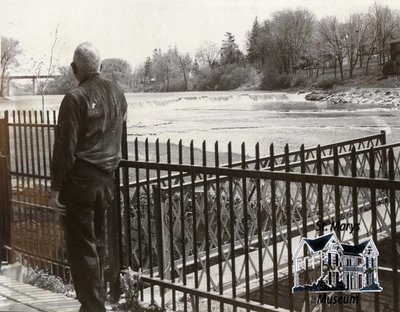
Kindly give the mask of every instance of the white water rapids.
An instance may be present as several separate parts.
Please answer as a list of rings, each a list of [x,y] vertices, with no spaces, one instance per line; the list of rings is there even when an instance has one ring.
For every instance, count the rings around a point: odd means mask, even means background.
[[[219,141],[221,151],[226,151],[226,145],[231,141],[235,152],[240,151],[241,142],[246,142],[246,152],[254,156],[254,145],[259,141],[262,155],[268,153],[270,143],[274,143],[278,150],[282,150],[284,144],[289,143],[291,148],[297,148],[303,143],[307,146],[330,143],[378,133],[382,130],[386,130],[388,134],[388,142],[400,141],[400,114],[398,110],[375,106],[356,105],[328,105],[324,102],[310,102],[304,100],[304,94],[278,93],[255,91],[234,91],[232,92],[196,92],[174,93],[144,93],[126,94],[128,105],[128,141],[138,137],[141,141],[147,138],[153,143],[158,137],[162,144],[170,138],[172,143],[178,143],[181,138],[186,147],[193,139],[196,147],[200,147],[203,140],[207,140],[207,145],[211,151],[215,141]],[[41,96],[19,96],[0,103],[0,110],[11,110],[15,109],[28,110],[41,109]],[[46,110],[57,110],[63,96],[46,96]]]

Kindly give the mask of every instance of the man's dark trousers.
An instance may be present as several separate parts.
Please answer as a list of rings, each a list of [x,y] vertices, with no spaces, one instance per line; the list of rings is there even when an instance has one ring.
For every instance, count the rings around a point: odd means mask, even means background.
[[[85,312],[105,311],[104,276],[105,234],[105,216],[113,197],[114,182],[112,173],[108,173],[88,163],[78,160],[74,165],[63,184],[61,195],[61,199],[66,206],[65,231],[68,255],[70,263],[73,281],[77,296],[82,305],[80,311]]]

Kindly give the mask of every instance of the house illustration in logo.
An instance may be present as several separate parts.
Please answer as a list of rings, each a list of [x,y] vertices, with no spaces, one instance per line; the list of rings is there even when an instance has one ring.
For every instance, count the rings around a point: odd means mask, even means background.
[[[306,290],[319,292],[324,291],[374,292],[378,292],[382,291],[378,281],[378,259],[379,253],[372,239],[368,239],[357,245],[351,245],[340,242],[335,233],[331,233],[312,239],[303,237],[293,256],[294,276],[294,283],[293,292]],[[304,273],[307,269],[308,283],[305,284]]]

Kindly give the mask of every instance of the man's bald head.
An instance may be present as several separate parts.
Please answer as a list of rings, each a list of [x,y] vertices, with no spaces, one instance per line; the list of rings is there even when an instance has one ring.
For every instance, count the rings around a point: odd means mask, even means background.
[[[101,60],[100,55],[97,49],[92,45],[88,41],[83,43],[79,44],[75,50],[73,58],[73,62],[76,67],[76,73],[74,72],[76,76],[79,81],[83,79],[88,75],[100,73],[101,64]]]

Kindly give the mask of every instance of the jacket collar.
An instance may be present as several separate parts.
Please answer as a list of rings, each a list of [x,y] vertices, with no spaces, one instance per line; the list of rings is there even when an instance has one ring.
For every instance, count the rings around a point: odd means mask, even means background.
[[[80,85],[89,80],[90,79],[97,77],[101,76],[100,75],[99,73],[92,73],[94,74],[90,74],[88,75],[79,82],[79,86]]]

